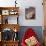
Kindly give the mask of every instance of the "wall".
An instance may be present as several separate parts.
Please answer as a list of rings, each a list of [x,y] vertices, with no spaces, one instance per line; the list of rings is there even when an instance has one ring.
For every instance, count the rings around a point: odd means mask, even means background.
[[[20,20],[20,24],[23,26],[42,26],[43,24],[43,11],[42,0],[37,1],[39,0],[26,0],[28,1],[23,1],[21,4],[21,9],[20,14],[21,12],[20,16],[21,20],[19,19]],[[36,19],[34,20],[26,20],[25,17],[25,8],[33,6],[36,8]],[[22,22],[22,23],[21,24],[21,22]]]
[[[43,26],[43,9],[42,2],[44,1],[40,0],[17,0],[18,5],[16,5],[20,7],[19,14],[20,15],[19,18],[19,24],[22,26]],[[25,8],[31,7],[31,6],[35,7],[36,11],[36,18],[33,20],[26,20],[25,17]],[[5,5],[5,7],[14,6],[15,5],[14,1],[16,0],[8,0],[10,1],[6,0],[0,0],[0,6],[4,7]]]

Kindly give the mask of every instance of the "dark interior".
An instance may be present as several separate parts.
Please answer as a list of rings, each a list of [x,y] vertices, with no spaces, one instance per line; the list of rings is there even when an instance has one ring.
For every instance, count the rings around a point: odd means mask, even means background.
[[[6,29],[8,30],[3,30],[2,33],[2,40],[4,41],[15,40],[13,39],[18,40],[18,32],[14,32],[14,31],[10,29],[11,30]]]

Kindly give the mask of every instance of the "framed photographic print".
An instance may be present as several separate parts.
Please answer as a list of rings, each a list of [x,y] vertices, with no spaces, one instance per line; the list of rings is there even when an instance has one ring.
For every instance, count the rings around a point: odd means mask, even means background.
[[[35,19],[35,7],[28,7],[30,8],[25,8],[25,18],[28,19]]]
[[[2,10],[2,15],[9,15],[9,10]]]

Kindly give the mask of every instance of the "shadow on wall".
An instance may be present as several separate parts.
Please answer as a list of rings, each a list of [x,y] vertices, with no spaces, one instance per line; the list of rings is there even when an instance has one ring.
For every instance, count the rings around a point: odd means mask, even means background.
[[[43,31],[41,26],[21,26],[20,29],[19,33],[19,37],[20,43],[22,39],[26,30],[29,28],[32,28],[36,33],[40,42],[43,43]]]

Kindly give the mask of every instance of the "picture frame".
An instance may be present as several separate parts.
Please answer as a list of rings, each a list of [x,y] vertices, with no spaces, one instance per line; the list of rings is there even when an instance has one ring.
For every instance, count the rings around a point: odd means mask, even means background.
[[[9,10],[2,10],[2,15],[9,15]]]
[[[35,12],[35,7],[28,7],[30,8],[25,8],[25,18],[29,20],[31,19],[35,19],[35,15],[36,17]]]

